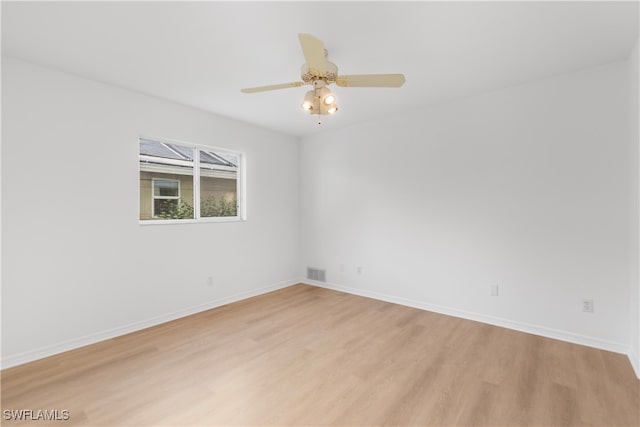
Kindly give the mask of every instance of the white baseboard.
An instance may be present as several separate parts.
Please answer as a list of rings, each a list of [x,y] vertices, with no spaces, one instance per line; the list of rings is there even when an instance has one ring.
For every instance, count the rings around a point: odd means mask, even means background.
[[[239,293],[166,314],[104,331],[65,341],[52,345],[42,347],[13,355],[3,356],[1,362],[2,369],[8,368],[26,363],[95,343],[127,334],[214,308],[224,305],[256,296],[301,283],[296,279],[287,281],[264,287]]]
[[[471,320],[519,331],[600,349],[630,355],[630,348],[624,344],[578,334],[570,332],[522,322],[477,313],[428,303],[390,295],[373,291],[304,279],[300,282],[316,286],[402,305],[438,313]],[[637,375],[639,369],[632,363]]]

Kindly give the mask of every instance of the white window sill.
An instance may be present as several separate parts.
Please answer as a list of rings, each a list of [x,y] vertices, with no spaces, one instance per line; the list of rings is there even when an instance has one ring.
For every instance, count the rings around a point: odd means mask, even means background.
[[[138,220],[139,225],[165,225],[188,224],[215,223],[234,222],[244,222],[247,220],[239,217],[217,217],[215,218],[186,219],[173,219],[165,220],[161,219],[155,220]]]

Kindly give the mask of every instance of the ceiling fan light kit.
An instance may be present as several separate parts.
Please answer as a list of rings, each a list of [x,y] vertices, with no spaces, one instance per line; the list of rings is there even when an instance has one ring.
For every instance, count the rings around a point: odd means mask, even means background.
[[[309,112],[311,114],[327,115],[334,114],[338,109],[336,98],[335,96],[326,85],[326,83],[322,80],[315,80],[313,83],[314,89],[307,92],[301,105],[302,109]]]
[[[335,96],[327,86],[334,83],[342,87],[401,87],[405,82],[405,77],[401,74],[340,75],[338,73],[338,67],[333,63],[327,60],[327,52],[322,41],[311,35],[302,33],[298,35],[306,63],[301,67],[301,76],[302,82],[295,82],[265,86],[241,89],[242,93],[252,93],[296,87],[300,87],[307,84],[312,85],[313,89],[306,93],[300,108],[312,115],[331,115],[338,111],[337,101]]]

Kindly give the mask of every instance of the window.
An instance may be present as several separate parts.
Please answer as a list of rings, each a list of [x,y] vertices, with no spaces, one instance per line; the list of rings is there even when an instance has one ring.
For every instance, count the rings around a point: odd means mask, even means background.
[[[164,218],[177,208],[180,197],[180,181],[176,180],[152,178],[153,194],[152,214],[153,218]]]
[[[242,196],[241,190],[243,155],[238,152],[147,138],[139,138],[140,192],[139,218],[141,222],[185,222],[235,220],[243,219],[241,206]]]

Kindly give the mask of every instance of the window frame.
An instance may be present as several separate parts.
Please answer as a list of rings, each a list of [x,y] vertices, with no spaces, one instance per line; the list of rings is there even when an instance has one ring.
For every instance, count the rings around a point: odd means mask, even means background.
[[[246,156],[244,152],[230,149],[163,138],[139,135],[137,139],[138,167],[138,196],[140,192],[140,141],[144,139],[158,143],[175,145],[193,150],[193,172],[191,175],[193,182],[193,200],[194,218],[180,219],[166,219],[155,217],[153,202],[155,200],[153,184],[152,185],[152,219],[140,219],[141,208],[140,197],[138,197],[138,221],[139,225],[156,225],[205,223],[228,222],[239,222],[246,221],[246,203],[245,196],[246,192],[245,181],[245,172]],[[236,176],[236,192],[237,212],[237,216],[219,217],[200,217],[200,184],[201,180],[200,169],[200,150],[215,153],[227,153],[236,156],[238,160]],[[178,201],[180,200],[181,190],[181,183],[178,179],[179,191]],[[170,178],[152,178],[152,180],[158,179],[171,180],[175,180]]]

